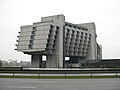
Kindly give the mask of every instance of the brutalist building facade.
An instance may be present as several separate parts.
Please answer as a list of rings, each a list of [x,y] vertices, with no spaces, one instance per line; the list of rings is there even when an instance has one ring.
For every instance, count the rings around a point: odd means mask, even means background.
[[[75,62],[77,63],[82,60],[90,60],[101,59],[102,57],[102,51],[101,46],[99,46],[96,40],[97,35],[96,32],[96,28],[94,23],[77,24],[73,24],[65,21],[65,16],[63,15],[55,15],[53,16],[43,17],[41,18],[41,22],[37,22],[32,25],[21,26],[21,30],[18,37],[19,37],[17,41],[18,42],[16,46],[17,46],[16,50],[19,51],[24,52],[22,53],[31,55],[31,66],[34,67],[42,67],[42,55],[46,55],[46,66],[47,68],[64,67],[65,65],[65,57],[69,57],[70,63]]]

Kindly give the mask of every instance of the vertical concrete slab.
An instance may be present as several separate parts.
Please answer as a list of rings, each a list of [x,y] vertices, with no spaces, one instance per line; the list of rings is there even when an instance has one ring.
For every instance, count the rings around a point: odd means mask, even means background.
[[[96,31],[96,27],[94,23],[93,22],[91,23],[79,24],[88,28],[88,33],[91,34],[91,41],[90,41],[88,55],[86,57],[86,59],[93,60],[97,59],[97,43],[96,38],[97,36]]]
[[[56,44],[57,47],[55,53],[53,53],[53,56],[49,56],[48,54],[47,59],[46,66],[49,67],[57,67],[55,66],[59,67],[63,67],[64,65],[63,66],[64,62],[64,55],[63,50],[64,52],[63,46],[64,34],[63,30],[64,32],[65,20],[65,16],[61,14],[61,15],[50,16],[46,17],[42,17],[41,19],[42,23],[44,21],[48,21],[52,20],[53,21],[53,25],[56,27],[57,26],[59,26],[59,32],[57,42],[57,46]],[[53,65],[52,66],[53,62],[57,62],[57,64]]]
[[[46,68],[58,68],[59,64],[58,59],[59,58],[54,55],[47,55],[46,66]]]

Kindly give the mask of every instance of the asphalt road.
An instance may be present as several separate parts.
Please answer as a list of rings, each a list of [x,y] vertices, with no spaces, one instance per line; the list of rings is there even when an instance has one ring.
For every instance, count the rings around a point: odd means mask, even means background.
[[[120,78],[112,78],[96,79],[24,79],[8,78],[0,78],[0,90],[120,90]]]

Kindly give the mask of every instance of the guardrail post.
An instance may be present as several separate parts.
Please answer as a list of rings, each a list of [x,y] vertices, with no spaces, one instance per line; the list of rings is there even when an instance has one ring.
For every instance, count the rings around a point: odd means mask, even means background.
[[[91,72],[91,76],[92,78],[92,74]]]
[[[13,79],[14,77],[14,71],[13,73]]]
[[[66,77],[66,72],[65,74],[65,79]]]
[[[117,72],[116,75],[117,77]]]
[[[40,78],[40,73],[38,73],[38,77]]]

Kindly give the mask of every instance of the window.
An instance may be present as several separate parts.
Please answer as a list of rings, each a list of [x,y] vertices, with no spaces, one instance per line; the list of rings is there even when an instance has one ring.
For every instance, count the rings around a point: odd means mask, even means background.
[[[56,33],[57,36],[59,32],[58,30],[54,33]]]
[[[81,32],[81,35],[83,35],[83,32]]]
[[[56,47],[56,45],[53,45],[53,49],[57,48]]]
[[[88,35],[91,37],[91,34]]]
[[[34,35],[35,33],[35,31],[32,31],[31,34]]]
[[[75,32],[73,29],[72,31],[73,35]]]
[[[49,45],[47,43],[46,45],[47,49]]]
[[[88,31],[88,28],[86,28],[86,31]]]
[[[32,45],[29,45],[29,49],[32,49],[33,48]]]
[[[79,31],[77,31],[78,36],[79,35]]]
[[[33,42],[33,40],[31,40],[28,42],[32,44]]]
[[[72,27],[76,29],[76,26],[74,26]]]
[[[67,33],[71,32],[70,31],[70,29],[67,29]]]
[[[47,42],[50,43],[50,41],[51,40],[47,39]]]
[[[87,33],[84,34],[87,36]]]
[[[54,29],[54,26],[52,25],[50,25],[50,29]]]
[[[69,27],[72,27],[70,24]]]
[[[35,39],[34,38],[34,36],[31,36],[31,40]]]
[[[49,30],[49,33],[52,34],[53,34],[53,30]]]
[[[58,26],[56,26],[56,30],[59,30],[61,28]]]
[[[33,27],[33,30],[36,31],[37,29],[37,27]]]

